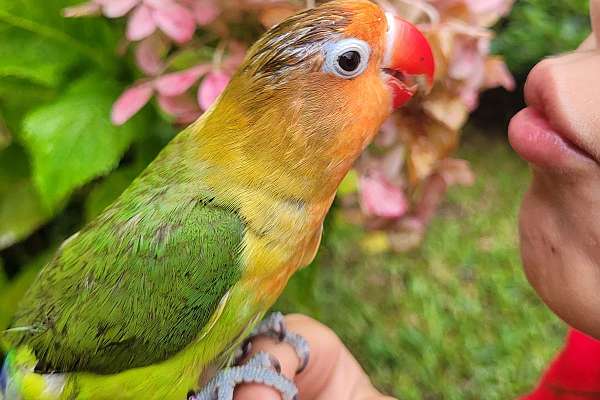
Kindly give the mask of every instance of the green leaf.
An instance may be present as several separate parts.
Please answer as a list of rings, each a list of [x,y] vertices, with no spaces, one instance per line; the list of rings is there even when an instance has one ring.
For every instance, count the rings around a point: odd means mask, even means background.
[[[358,191],[358,187],[359,177],[355,170],[351,170],[341,182],[338,188],[337,194],[343,197],[352,194],[356,193]]]
[[[66,46],[62,46],[30,32],[0,25],[0,36],[9,40],[0,40],[0,76],[11,76],[31,80],[40,84],[55,87],[60,83],[65,72],[77,59],[77,53]]]
[[[213,59],[215,50],[206,46],[201,47],[187,47],[177,51],[169,57],[168,66],[169,70],[177,71],[193,67],[201,63],[209,63]]]
[[[121,157],[132,141],[136,133],[144,129],[139,125],[144,116],[139,116],[121,127],[113,126],[110,121],[110,112],[112,104],[120,92],[120,88],[112,81],[98,75],[92,75],[75,82],[64,95],[54,103],[37,109],[26,116],[24,123],[22,139],[31,155],[33,167],[33,179],[44,203],[52,210],[71,194],[73,190],[87,183],[96,177],[106,174],[116,167]]]
[[[2,113],[0,113],[0,151],[6,148],[11,143],[12,137],[12,136],[4,120]]]
[[[590,32],[590,22],[588,4],[589,0],[567,0],[561,1],[529,0],[516,2],[509,17],[497,27],[497,36],[493,43],[492,49],[494,53],[502,55],[506,60],[511,71],[518,74],[525,74],[541,59],[549,55],[574,50]]]
[[[29,174],[26,155],[17,145],[11,145],[10,147],[0,152],[0,250],[10,246],[20,240],[26,237],[49,219],[50,214],[42,204],[30,179]]]
[[[8,281],[8,279],[5,271],[4,262],[2,258],[0,258],[0,289],[4,288]]]
[[[64,18],[61,13],[64,8],[77,2],[77,0],[0,0],[0,25],[5,29],[15,29],[34,36],[45,43],[39,45],[47,44],[47,50],[54,49],[55,46],[60,46],[60,52],[52,57],[58,56],[62,53],[72,54],[74,52],[78,54],[82,60],[88,60],[106,70],[114,71],[117,58],[115,50],[119,36],[122,32],[118,25],[112,24],[104,18]],[[30,69],[35,69],[35,65],[28,65]],[[31,54],[28,49],[20,49],[26,52]],[[32,51],[39,50],[37,45]],[[12,33],[10,37],[8,41],[12,41]],[[25,73],[23,68],[19,73]]]
[[[56,90],[48,87],[35,84],[28,80],[12,77],[0,77],[0,113],[9,132],[11,132],[13,137],[17,136],[22,126],[22,121],[25,115],[33,108],[38,107],[55,99],[58,95]]]

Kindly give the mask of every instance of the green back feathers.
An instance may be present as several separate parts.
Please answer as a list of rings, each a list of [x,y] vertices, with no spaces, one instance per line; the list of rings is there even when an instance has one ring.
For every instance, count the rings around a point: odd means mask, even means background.
[[[42,271],[21,305],[14,326],[30,328],[25,332],[10,333],[8,339],[15,346],[28,344],[40,361],[37,368],[43,371],[89,371],[99,373],[113,373],[162,361],[182,349],[195,339],[229,289],[240,278],[242,267],[239,256],[245,226],[236,213],[213,196],[186,164],[186,134],[183,133],[171,143],[155,161],[113,205],[79,233],[64,243],[54,258]]]

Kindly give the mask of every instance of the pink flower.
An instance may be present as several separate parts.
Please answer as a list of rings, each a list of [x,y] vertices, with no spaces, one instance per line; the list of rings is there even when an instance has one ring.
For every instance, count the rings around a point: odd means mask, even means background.
[[[499,57],[491,57],[485,63],[486,76],[484,84],[484,88],[492,88],[500,86],[509,91],[513,91],[516,87],[516,83],[505,62]]]
[[[188,4],[193,13],[197,23],[200,26],[205,26],[210,24],[217,19],[221,12],[216,0],[184,0],[186,4]]]
[[[408,210],[408,202],[404,193],[400,188],[392,184],[384,177],[383,173],[373,173],[367,176],[361,176],[359,183],[360,189],[360,199],[361,207],[364,213],[371,216],[393,219],[402,217]]]
[[[165,63],[161,57],[169,50],[169,41],[159,34],[154,34],[142,40],[135,48],[135,58],[137,66],[146,74],[152,76],[158,75],[165,67]]]
[[[507,14],[512,7],[514,0],[466,0],[464,1],[472,13],[483,17],[488,16],[483,21],[483,25],[489,25],[493,21]]]
[[[199,78],[207,74],[211,70],[211,66],[208,64],[202,64],[195,67],[182,71],[164,75],[155,79],[154,84],[155,89],[162,95],[167,96],[178,96],[184,93],[189,89],[197,82]]]
[[[133,9],[139,2],[139,0],[97,0],[102,6],[102,11],[105,16],[109,18],[116,18],[121,17],[125,15]]]
[[[151,84],[147,82],[127,89],[117,100],[114,104],[112,109],[111,118],[112,123],[116,125],[122,125],[140,110],[150,99],[153,93],[153,89]]]
[[[201,114],[201,110],[207,110],[226,87],[230,79],[230,75],[220,70],[212,70],[212,64],[201,64],[189,69],[163,75],[148,81],[138,83],[124,91],[114,104],[111,116],[112,122],[117,125],[123,124],[134,115],[152,98],[153,94],[158,93],[158,103],[162,110],[174,117],[177,123],[188,123],[194,120]],[[197,101],[188,93],[202,76],[206,76],[198,88]]]
[[[152,9],[144,4],[140,4],[131,14],[128,21],[126,35],[127,39],[134,41],[138,41],[151,35],[156,29],[156,23],[154,19]]]
[[[195,13],[188,7],[184,6],[173,0],[91,0],[86,3],[65,9],[64,12],[65,16],[74,17],[95,14],[101,11],[107,18],[118,18],[129,14],[126,36],[130,41],[139,41],[151,35],[158,28],[177,43],[184,43],[190,40],[193,36],[196,26]]]
[[[193,13],[187,8],[173,1],[167,0],[145,0],[151,9],[153,21],[164,33],[178,43],[184,43],[188,41],[192,38],[196,28],[196,22]]]
[[[177,118],[181,116],[182,112],[171,113],[175,108],[168,105],[173,105],[175,100],[168,100],[169,97],[177,97],[182,95],[187,91],[204,75],[210,71],[210,65],[204,64],[198,66],[178,72],[166,74],[151,81],[145,81],[137,84],[125,90],[113,105],[111,117],[112,122],[116,125],[122,125],[140,110],[151,98],[156,91],[162,99],[162,104],[167,104],[165,111]]]
[[[79,17],[91,15],[96,15],[101,13],[110,18],[115,18],[123,16],[133,9],[140,0],[91,0],[91,1],[70,7],[64,9],[63,14],[67,17]]]
[[[196,120],[202,113],[198,105],[192,96],[188,94],[170,97],[161,95],[158,96],[158,103],[161,109],[174,117],[176,123],[183,124],[188,124]]]
[[[230,80],[230,76],[224,72],[219,70],[217,70],[209,73],[203,81],[198,90],[198,103],[203,110],[207,110],[214,102],[224,90]]]
[[[465,19],[481,27],[487,27],[491,26],[500,18],[509,12],[515,0],[427,0],[436,7],[443,17],[448,17],[452,18],[457,16],[461,19]],[[468,12],[468,16],[462,13],[463,6]]]
[[[448,76],[453,79],[463,81],[460,91],[460,95],[464,103],[469,110],[474,110],[478,105],[480,91],[485,79],[485,60],[489,51],[489,38],[485,37],[471,37],[467,35],[457,34],[448,72]]]

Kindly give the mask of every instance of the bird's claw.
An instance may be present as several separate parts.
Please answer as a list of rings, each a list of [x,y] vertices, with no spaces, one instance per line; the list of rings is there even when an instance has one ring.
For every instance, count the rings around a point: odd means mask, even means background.
[[[310,354],[310,348],[308,342],[301,336],[287,330],[284,316],[281,312],[276,312],[271,314],[266,318],[254,329],[249,337],[242,346],[242,350],[238,355],[237,359],[240,360],[244,359],[251,349],[251,340],[256,337],[261,336],[267,336],[279,341],[287,343],[293,347],[300,361],[300,365],[297,371],[298,374],[305,369],[308,363]]]
[[[280,374],[281,368],[278,361],[266,352],[257,352],[246,364],[229,368],[221,371],[211,380],[205,385],[201,391],[197,393],[191,392],[187,395],[188,400],[233,400],[234,389],[238,384],[245,383],[259,383],[272,387],[281,393],[283,400],[297,400],[297,389],[293,383],[284,376]]]

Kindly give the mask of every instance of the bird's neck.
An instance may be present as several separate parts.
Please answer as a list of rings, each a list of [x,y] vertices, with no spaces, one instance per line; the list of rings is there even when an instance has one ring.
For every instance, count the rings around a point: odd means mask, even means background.
[[[219,101],[175,141],[182,142],[181,151],[187,152],[186,160],[191,160],[190,171],[202,185],[206,185],[214,194],[239,212],[247,223],[249,231],[286,252],[285,247],[298,247],[298,240],[309,242],[314,241],[339,185],[357,157],[374,135],[383,120],[384,112],[375,112],[369,107],[351,107],[336,101],[318,103],[297,96],[279,97],[285,94],[259,92],[251,96],[237,96],[233,94],[249,92],[234,79]],[[292,89],[286,93],[303,93]]]
[[[220,107],[212,110],[190,127],[190,140],[194,143],[190,147],[196,152],[195,157],[208,166],[207,178],[221,184],[229,185],[249,191],[258,190],[273,197],[291,202],[314,203],[329,202],[334,195],[339,184],[364,146],[364,140],[358,139],[359,143],[349,143],[343,152],[335,149],[332,143],[337,132],[329,132],[332,128],[319,129],[302,124],[302,118],[286,115],[275,110],[272,115],[257,117],[249,115],[233,105],[223,105],[221,100]]]

